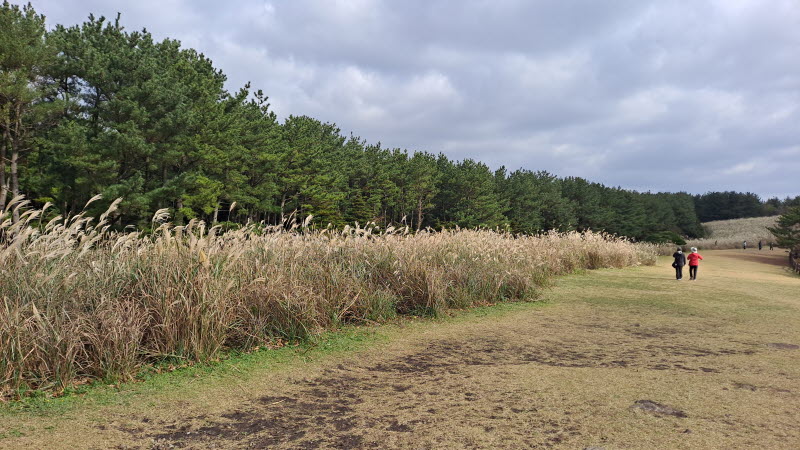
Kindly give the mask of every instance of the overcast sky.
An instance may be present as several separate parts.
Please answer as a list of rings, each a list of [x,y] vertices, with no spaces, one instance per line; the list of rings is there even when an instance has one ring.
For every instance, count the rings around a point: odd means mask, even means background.
[[[523,0],[235,0],[40,0],[32,2],[37,12],[47,15],[48,25],[82,23],[90,13],[112,18],[121,11],[123,24],[130,32],[145,27],[159,38],[172,37],[206,54],[228,77],[228,88],[234,91],[248,81],[267,94],[277,116],[306,115],[337,124],[344,134],[354,133],[372,143],[483,161],[494,168],[546,170],[559,176],[579,176],[613,186],[639,190],[704,192],[715,190],[752,191],[764,196],[800,195],[800,1],[796,0],[555,0],[545,1]]]

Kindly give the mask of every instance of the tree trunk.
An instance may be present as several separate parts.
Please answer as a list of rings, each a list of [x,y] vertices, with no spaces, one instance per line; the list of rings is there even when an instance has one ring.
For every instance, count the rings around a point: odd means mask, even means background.
[[[11,191],[12,199],[19,195],[18,159],[19,161],[20,143],[22,130],[21,105],[18,105],[16,109],[17,116],[15,117],[14,132],[10,139],[11,147],[10,175],[11,179]],[[12,222],[16,224],[19,220],[19,211],[15,207],[12,217]]]
[[[175,217],[177,226],[178,225],[183,225],[184,220],[183,214],[181,211],[183,208],[183,202],[181,197],[177,197],[179,198],[176,201],[176,212]]]
[[[2,140],[0,140],[0,211],[4,211],[6,204],[8,191],[8,187],[6,177],[6,167],[7,145],[7,134],[5,131],[3,134]]]
[[[421,196],[418,200],[418,206],[417,213],[418,211],[417,226],[417,230],[418,232],[421,228],[423,216],[423,200]]]
[[[284,225],[285,216],[285,212],[284,210],[287,197],[287,193],[284,193],[282,197],[280,211],[280,221],[279,225]]]
[[[20,192],[19,189],[18,163],[19,155],[18,149],[12,146],[12,152],[10,168],[11,174],[11,187],[12,197],[18,196]]]
[[[18,150],[18,145],[12,142],[12,151],[10,168],[11,180],[11,193],[12,199],[19,195],[18,165],[18,159],[19,155]],[[17,223],[19,220],[19,211],[15,207],[12,219],[13,223]]]
[[[214,210],[212,225],[216,224],[218,221],[219,207],[219,203],[217,203]]]

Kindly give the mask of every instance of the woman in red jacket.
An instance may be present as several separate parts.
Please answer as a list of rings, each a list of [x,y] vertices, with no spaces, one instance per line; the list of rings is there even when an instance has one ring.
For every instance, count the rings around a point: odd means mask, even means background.
[[[699,265],[699,261],[704,258],[697,252],[697,247],[691,247],[691,253],[687,257],[689,268],[690,280],[696,280],[697,274],[697,270]]]

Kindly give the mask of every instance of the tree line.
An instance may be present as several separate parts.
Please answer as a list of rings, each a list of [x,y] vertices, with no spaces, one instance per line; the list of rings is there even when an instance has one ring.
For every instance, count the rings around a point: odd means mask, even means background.
[[[441,154],[385,148],[342,133],[336,125],[305,116],[290,116],[281,122],[270,108],[266,94],[247,85],[232,93],[224,88],[226,77],[206,56],[171,39],[157,41],[147,30],[128,32],[116,21],[91,16],[83,25],[46,29],[44,18],[29,5],[21,7],[4,2],[0,14],[0,210],[12,196],[24,195],[36,204],[52,203],[56,212],[67,215],[80,212],[87,200],[100,193],[107,202],[123,198],[114,226],[133,224],[146,227],[154,211],[168,207],[176,224],[195,218],[213,222],[243,223],[248,221],[281,224],[290,218],[313,215],[316,226],[341,226],[354,223],[403,224],[412,228],[497,227],[522,234],[547,230],[601,230],[639,240],[664,241],[680,236],[699,237],[704,233],[699,221],[718,214],[751,214],[749,209],[722,211],[714,195],[749,196],[753,194],[715,193],[698,196],[682,193],[640,193],[572,177],[560,178],[543,171],[492,169],[473,159],[454,161]],[[102,210],[102,201],[91,206]]]
[[[748,192],[744,193],[727,191],[725,192],[712,192],[694,196],[697,215],[701,222],[742,218],[780,215],[786,213],[791,207],[800,206],[800,196],[781,199],[774,197],[764,201],[756,194]]]

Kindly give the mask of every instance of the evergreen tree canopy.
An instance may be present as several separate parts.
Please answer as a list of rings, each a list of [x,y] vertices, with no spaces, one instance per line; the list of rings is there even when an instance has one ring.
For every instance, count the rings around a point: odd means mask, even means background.
[[[9,195],[23,194],[37,204],[53,202],[53,214],[75,214],[98,192],[105,199],[91,204],[98,212],[116,198],[123,198],[114,226],[136,225],[147,227],[153,212],[166,207],[177,224],[195,218],[207,221],[284,223],[286,219],[313,215],[315,225],[340,227],[352,222],[407,225],[412,229],[455,227],[499,227],[518,233],[535,233],[547,230],[597,230],[627,236],[633,239],[659,241],[668,236],[700,237],[703,232],[700,221],[781,213],[800,199],[771,199],[764,203],[753,193],[721,192],[694,196],[684,193],[640,193],[575,178],[560,178],[548,173],[521,169],[509,172],[504,168],[492,171],[486,164],[470,159],[452,160],[441,154],[390,149],[342,134],[336,125],[305,116],[291,116],[279,123],[264,93],[247,85],[232,93],[225,89],[226,77],[206,56],[171,39],[157,40],[146,30],[129,32],[116,20],[90,16],[82,25],[46,30],[43,18],[29,6],[20,8],[4,1],[0,10],[0,208]]]
[[[769,229],[776,238],[779,246],[795,250],[800,250],[800,206],[795,206],[790,209],[778,219],[776,226]]]

